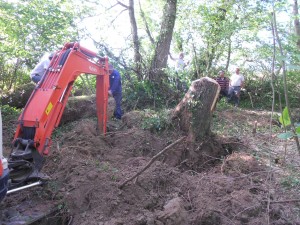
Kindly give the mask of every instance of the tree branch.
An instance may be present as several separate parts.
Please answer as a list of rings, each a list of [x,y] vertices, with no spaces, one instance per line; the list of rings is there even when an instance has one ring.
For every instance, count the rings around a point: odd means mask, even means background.
[[[157,154],[154,156],[152,158],[147,164],[145,167],[144,167],[134,175],[130,178],[124,181],[119,187],[121,189],[129,182],[136,178],[137,177],[153,164],[157,159],[159,157],[175,145],[179,143],[185,139],[187,137],[182,137],[173,143],[169,145]]]

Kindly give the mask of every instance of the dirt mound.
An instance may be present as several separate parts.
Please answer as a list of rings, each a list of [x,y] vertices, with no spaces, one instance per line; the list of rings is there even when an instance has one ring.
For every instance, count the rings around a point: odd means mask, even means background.
[[[106,136],[97,135],[96,120],[89,118],[80,120],[66,125],[54,133],[54,139],[50,154],[43,169],[51,178],[46,187],[23,191],[22,194],[11,195],[0,205],[2,210],[20,200],[34,201],[42,204],[46,201],[54,202],[63,214],[68,217],[70,224],[133,225],[184,225],[249,224],[269,224],[297,224],[297,217],[293,215],[293,206],[287,208],[276,204],[267,205],[268,201],[288,197],[288,193],[281,192],[267,167],[262,165],[253,157],[249,154],[240,150],[242,145],[238,140],[231,140],[215,136],[208,137],[200,143],[194,143],[183,141],[171,148],[136,179],[120,190],[119,185],[142,169],[157,153],[181,137],[181,133],[172,129],[161,133],[154,133],[141,128],[142,116],[136,112],[125,115],[123,121],[108,121],[109,131]],[[270,186],[272,186],[272,193],[268,196]]]
[[[243,153],[237,153],[235,152],[227,157],[223,162],[222,167],[221,169],[224,174],[228,175],[233,176],[237,175],[238,176],[241,174],[246,174],[258,172],[265,170],[265,168],[261,165],[259,163],[253,156]]]

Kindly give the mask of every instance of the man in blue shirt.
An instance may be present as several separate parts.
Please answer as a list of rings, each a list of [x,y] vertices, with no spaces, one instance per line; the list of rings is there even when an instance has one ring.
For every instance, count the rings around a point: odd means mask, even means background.
[[[123,114],[121,107],[122,95],[122,90],[121,77],[119,72],[110,64],[109,65],[109,78],[110,86],[108,94],[114,97],[116,103],[116,107],[114,113],[114,117],[117,119],[121,119],[121,118]]]

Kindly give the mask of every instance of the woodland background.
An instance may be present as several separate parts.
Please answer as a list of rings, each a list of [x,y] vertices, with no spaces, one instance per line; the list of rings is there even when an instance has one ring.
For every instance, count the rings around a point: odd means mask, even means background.
[[[1,110],[3,118],[4,146],[8,153],[18,117],[34,87],[28,75],[42,57],[63,47],[66,42],[79,42],[85,47],[107,57],[122,74],[124,119],[120,123],[109,121],[111,131],[105,140],[97,135],[94,125],[95,118],[82,118],[76,115],[91,113],[83,101],[78,104],[71,103],[64,113],[73,114],[53,134],[53,153],[47,160],[46,173],[53,177],[47,188],[9,196],[0,208],[0,219],[12,205],[34,199],[41,207],[47,199],[75,222],[76,224],[115,224],[151,224],[154,219],[164,222],[155,224],[168,224],[169,212],[163,210],[176,194],[182,198],[178,212],[188,224],[300,224],[299,197],[300,178],[299,174],[300,94],[300,26],[297,0],[216,0],[212,1],[180,0],[107,0],[103,1],[87,0],[83,3],[78,0],[0,0],[0,82]],[[236,108],[222,100],[218,102],[212,117],[212,136],[194,144],[184,142],[174,148],[143,175],[138,184],[132,184],[121,193],[118,184],[131,175],[162,149],[182,136],[168,117],[168,110],[174,108],[183,97],[192,81],[205,77],[216,77],[219,70],[224,70],[229,78],[238,65],[246,78],[246,85],[241,97],[240,107]],[[91,95],[95,94],[95,77],[84,74],[77,79],[72,92],[72,96]],[[175,57],[182,51],[190,65],[182,72],[177,74],[169,54]],[[183,224],[177,218],[169,224]],[[72,159],[75,154],[81,161]],[[92,102],[86,101],[91,108]]]
[[[179,79],[187,84],[196,79],[206,76],[215,77],[220,69],[225,70],[228,77],[238,65],[246,78],[246,94],[242,106],[271,109],[273,96],[275,100],[275,109],[280,111],[286,104],[284,98],[284,83],[286,79],[287,89],[290,105],[296,107],[299,102],[299,85],[300,81],[299,70],[300,26],[297,0],[291,1],[272,1],[266,0],[254,1],[226,1],[220,0],[212,1],[174,0],[156,1],[146,0],[112,1],[114,0],[100,1],[87,0],[84,4],[77,0],[66,1],[60,0],[43,1],[39,0],[13,1],[2,0],[0,4],[0,88],[2,96],[22,85],[30,82],[29,73],[45,53],[58,50],[67,42],[79,41],[88,48],[92,48],[102,56],[106,56],[123,75],[124,99],[127,109],[148,107],[157,108],[174,104],[184,94],[183,90],[177,90],[175,80]],[[86,75],[78,79],[73,93],[90,94],[94,92],[94,78]],[[169,55],[177,56],[179,52],[184,52],[186,60],[191,62],[185,73],[175,74]]]

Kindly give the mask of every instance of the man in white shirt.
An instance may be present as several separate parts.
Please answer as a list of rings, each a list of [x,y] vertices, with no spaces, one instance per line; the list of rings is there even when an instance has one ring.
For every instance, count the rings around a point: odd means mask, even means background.
[[[53,57],[53,53],[46,58],[46,59],[39,62],[32,71],[30,75],[31,78],[33,82],[38,83],[42,78],[44,74],[48,68],[51,60]]]
[[[241,73],[240,75],[240,68],[237,67],[236,70],[235,74],[233,74],[230,78],[229,88],[228,95],[228,102],[232,100],[234,100],[234,101],[236,108],[239,104],[240,96],[241,87],[242,89],[244,86],[244,77]]]

